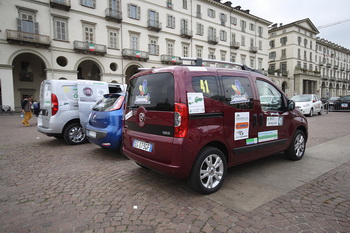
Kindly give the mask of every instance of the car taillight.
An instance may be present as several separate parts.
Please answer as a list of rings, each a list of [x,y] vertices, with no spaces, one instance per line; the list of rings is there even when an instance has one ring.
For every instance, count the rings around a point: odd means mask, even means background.
[[[51,94],[51,100],[52,112],[52,116],[53,116],[57,113],[58,109],[59,109],[57,96],[55,94]]]
[[[187,136],[188,128],[188,109],[186,104],[179,103],[175,103],[175,107],[174,124],[175,128],[174,137],[177,137],[182,138]]]
[[[113,106],[109,111],[112,111],[117,110],[121,108],[125,97],[124,96],[120,96],[115,102]]]

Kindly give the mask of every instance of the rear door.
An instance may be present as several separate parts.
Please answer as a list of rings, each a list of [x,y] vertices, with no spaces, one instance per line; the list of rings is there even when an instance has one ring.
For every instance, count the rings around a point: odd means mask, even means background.
[[[245,72],[219,71],[218,74],[222,83],[225,100],[224,98],[224,134],[226,142],[229,146],[230,151],[232,155],[229,160],[230,163],[238,163],[250,160],[256,156],[258,148],[258,143],[257,139],[258,135],[258,131],[257,118],[259,111],[256,104],[254,91],[252,87],[254,86],[249,73]]]

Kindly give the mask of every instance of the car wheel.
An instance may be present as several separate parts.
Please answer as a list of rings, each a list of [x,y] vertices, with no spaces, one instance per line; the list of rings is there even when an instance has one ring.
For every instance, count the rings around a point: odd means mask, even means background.
[[[63,136],[66,143],[73,145],[77,145],[80,144],[85,143],[87,139],[82,127],[79,123],[73,123],[69,125],[68,125],[64,130]]]
[[[288,149],[285,152],[286,158],[292,160],[297,161],[295,160],[300,160],[303,156],[305,152],[306,146],[306,138],[304,132],[300,130],[297,130]]]
[[[313,108],[310,109],[309,117],[312,117],[313,115]]]
[[[226,159],[222,151],[214,147],[205,147],[199,154],[193,166],[191,174],[189,179],[189,183],[194,190],[202,194],[208,194],[216,192],[221,186],[223,182],[226,175],[227,164]]]

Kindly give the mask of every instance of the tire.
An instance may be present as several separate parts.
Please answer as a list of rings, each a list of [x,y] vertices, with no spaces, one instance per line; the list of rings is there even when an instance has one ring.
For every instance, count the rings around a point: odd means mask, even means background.
[[[66,127],[65,128],[63,133],[63,137],[66,143],[73,145],[76,145],[84,143],[87,141],[87,138],[83,130],[82,126],[78,123],[73,123],[71,124],[70,124]]]
[[[204,147],[199,154],[192,168],[191,174],[188,181],[191,187],[197,192],[203,194],[210,194],[216,192],[220,188],[223,183],[226,176],[227,164],[226,159],[222,151],[214,147]]]
[[[313,115],[313,108],[310,109],[309,117],[312,117]]]
[[[302,159],[302,158],[304,155],[306,147],[306,139],[305,134],[303,131],[299,130],[298,129],[293,137],[293,138],[289,147],[285,152],[285,155],[287,159],[295,161]]]

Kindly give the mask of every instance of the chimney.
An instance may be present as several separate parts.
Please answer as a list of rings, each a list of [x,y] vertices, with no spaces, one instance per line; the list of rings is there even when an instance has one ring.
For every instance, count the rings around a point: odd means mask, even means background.
[[[231,7],[232,3],[233,2],[227,1],[223,4],[226,6]]]
[[[241,9],[241,6],[238,6],[234,7],[234,9],[239,10]]]

